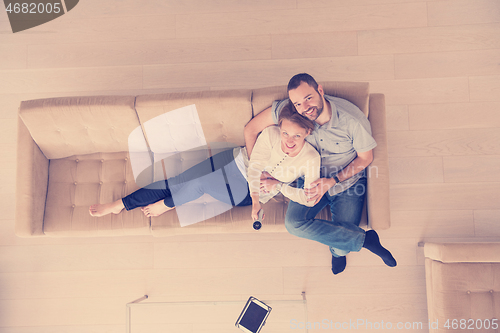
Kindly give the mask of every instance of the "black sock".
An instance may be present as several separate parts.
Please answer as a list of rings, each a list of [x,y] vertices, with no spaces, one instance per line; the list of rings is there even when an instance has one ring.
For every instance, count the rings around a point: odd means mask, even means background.
[[[346,264],[346,257],[344,256],[338,257],[334,257],[332,254],[332,271],[335,275],[340,273],[345,270]]]
[[[381,245],[378,235],[374,230],[370,230],[366,232],[364,243],[363,247],[367,249],[381,258],[387,266],[394,267],[398,264],[390,252]]]

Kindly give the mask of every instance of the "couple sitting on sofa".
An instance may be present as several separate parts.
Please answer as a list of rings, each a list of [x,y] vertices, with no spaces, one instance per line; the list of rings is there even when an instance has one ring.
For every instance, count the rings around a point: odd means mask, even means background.
[[[308,74],[298,74],[291,79],[288,86],[289,100],[276,102],[251,120],[245,127],[246,148],[221,152],[175,177],[152,184],[112,203],[94,205],[89,208],[91,216],[100,216],[141,207],[146,216],[156,216],[208,193],[216,199],[237,206],[252,205],[252,218],[256,220],[262,205],[279,192],[291,199],[285,218],[285,226],[291,234],[318,241],[329,246],[332,254],[332,272],[337,275],[346,268],[346,254],[364,247],[380,257],[386,265],[393,267],[397,264],[390,252],[381,245],[377,233],[373,230],[365,231],[359,227],[366,191],[366,180],[365,169],[373,160],[372,149],[377,145],[372,136],[369,122],[358,108],[346,100],[325,95],[321,86]],[[208,170],[218,169],[223,166],[225,182],[213,180],[206,177],[201,181],[195,181]],[[323,220],[314,218],[326,205],[330,205],[332,221]],[[287,185],[298,178],[298,188]]]

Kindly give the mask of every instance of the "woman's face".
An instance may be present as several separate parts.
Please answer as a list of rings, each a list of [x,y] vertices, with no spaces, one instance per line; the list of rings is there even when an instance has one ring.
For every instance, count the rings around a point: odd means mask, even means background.
[[[297,155],[301,150],[305,143],[305,138],[309,133],[310,131],[287,119],[283,119],[280,127],[281,137],[281,148],[283,152],[293,157]]]

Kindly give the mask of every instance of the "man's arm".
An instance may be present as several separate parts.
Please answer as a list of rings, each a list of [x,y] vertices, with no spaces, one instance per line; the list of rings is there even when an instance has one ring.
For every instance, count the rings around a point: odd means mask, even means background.
[[[361,153],[357,153],[357,157],[346,167],[342,171],[337,174],[339,181],[341,182],[350,178],[356,174],[364,170],[373,160],[373,150],[369,150],[369,151]]]
[[[247,124],[244,129],[244,135],[246,148],[249,159],[257,138],[258,134],[267,127],[275,124],[272,117],[272,109],[273,108],[269,107],[261,112],[256,116],[250,120]]]
[[[340,172],[337,175],[340,182],[341,182],[350,178],[356,174],[364,170],[373,160],[373,150],[368,150],[370,151],[360,153],[358,152],[356,158]],[[321,178],[311,183],[311,187],[309,189],[305,189],[305,194],[309,197],[309,201],[314,201],[314,204],[316,204],[328,190],[336,184],[335,178]]]

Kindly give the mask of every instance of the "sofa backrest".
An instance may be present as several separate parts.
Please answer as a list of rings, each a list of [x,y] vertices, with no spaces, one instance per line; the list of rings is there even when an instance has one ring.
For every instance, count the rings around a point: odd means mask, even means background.
[[[134,107],[135,98],[131,96],[94,96],[92,97],[70,97],[43,99],[24,101],[20,105],[19,115],[29,131],[33,139],[48,159],[57,159],[75,155],[83,155],[101,152],[119,152],[128,150],[128,138],[131,132],[140,125]]]
[[[229,90],[227,91],[209,91],[144,95],[137,96],[136,103],[137,114],[144,129],[147,141],[154,153],[163,153],[172,148],[169,142],[158,142],[157,138],[152,138],[151,133],[148,129],[148,121],[158,121],[164,123],[166,134],[176,133],[175,137],[179,136],[178,132],[195,133],[200,136],[198,129],[200,124],[203,137],[208,144],[212,142],[225,142],[239,146],[244,145],[243,127],[252,118],[251,95],[251,90]],[[174,121],[159,117],[173,111],[180,111],[180,118],[178,113],[173,119]],[[193,104],[200,122],[193,116]]]
[[[325,94],[346,99],[360,108],[366,116],[368,116],[369,106],[368,107],[369,95],[369,83],[363,82],[338,82],[333,81],[329,82],[317,82],[323,87]],[[253,95],[252,99],[253,111],[254,116],[256,115],[271,105],[274,100],[282,100],[288,98],[287,90],[287,86],[275,86],[273,87],[267,87],[253,90]]]
[[[21,103],[19,114],[37,145],[48,159],[56,159],[76,155],[128,151],[147,152],[146,142],[154,153],[174,153],[181,152],[199,145],[215,143],[221,148],[226,142],[228,146],[244,146],[243,128],[252,117],[271,105],[273,101],[287,98],[286,85],[251,90],[238,90],[208,91],[131,96],[103,96],[54,98],[25,101]],[[327,94],[347,99],[356,105],[367,115],[368,111],[369,85],[363,82],[320,82]],[[161,121],[159,128],[165,128],[165,134],[183,132],[191,139],[193,131],[199,138],[186,147],[180,145],[172,147],[169,140],[153,140],[153,135],[148,136],[148,126]],[[178,110],[170,124],[159,116]],[[193,113],[198,118],[194,120]]]

